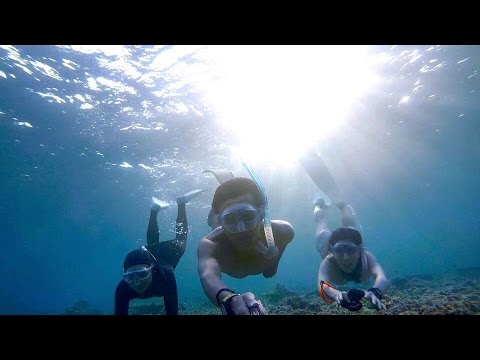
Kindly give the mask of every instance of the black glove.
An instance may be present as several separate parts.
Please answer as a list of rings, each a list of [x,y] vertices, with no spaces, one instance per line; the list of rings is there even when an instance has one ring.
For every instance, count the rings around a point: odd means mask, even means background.
[[[358,311],[362,309],[362,303],[359,301],[365,296],[365,292],[362,290],[353,288],[348,291],[347,295],[350,301],[351,302],[347,302],[342,296],[342,299],[340,303],[341,306],[349,310],[350,311]]]

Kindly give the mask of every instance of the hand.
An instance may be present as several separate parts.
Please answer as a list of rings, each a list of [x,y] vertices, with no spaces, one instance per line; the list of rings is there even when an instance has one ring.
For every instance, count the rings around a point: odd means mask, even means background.
[[[243,295],[235,295],[229,302],[228,306],[230,307],[231,311],[232,312],[228,312],[228,314],[235,315],[250,315],[250,310],[247,305],[244,298],[243,299]]]
[[[245,303],[249,310],[251,316],[252,315],[267,315],[266,309],[264,308],[262,303],[258,300],[256,300],[254,294],[250,292],[248,292],[242,295],[243,300],[244,299]]]
[[[348,293],[344,292],[340,292],[335,296],[335,300],[337,304],[348,310],[353,311],[358,311],[362,309],[362,304],[360,301],[365,295],[365,291],[353,288],[348,291]]]
[[[373,304],[377,310],[386,310],[386,307],[376,295],[371,291],[367,291],[365,295],[365,298]]]
[[[347,302],[349,303],[350,301],[346,292],[342,291],[336,291],[336,292],[332,299],[336,302],[337,306],[341,306],[342,303]]]

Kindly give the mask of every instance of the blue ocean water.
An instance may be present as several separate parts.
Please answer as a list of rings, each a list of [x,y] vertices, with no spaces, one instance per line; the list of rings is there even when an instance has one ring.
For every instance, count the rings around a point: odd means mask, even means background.
[[[228,75],[211,60],[222,59],[222,47],[148,46],[0,46],[0,217],[1,231],[0,272],[4,277],[0,300],[0,314],[58,314],[82,298],[105,313],[112,313],[114,290],[121,277],[123,258],[129,251],[145,243],[151,195],[170,202],[172,206],[159,216],[160,240],[174,239],[175,197],[197,187],[211,188],[187,205],[189,232],[187,250],[176,270],[180,302],[201,303],[206,301],[197,274],[196,245],[209,231],[206,219],[217,182],[202,170],[226,167],[238,175],[247,176],[230,145],[251,149],[264,159],[251,163],[267,189],[272,219],[286,219],[295,227],[296,237],[284,253],[277,275],[271,279],[255,276],[225,280],[240,292],[264,293],[280,282],[293,289],[315,288],[320,259],[315,249],[312,199],[317,189],[298,163],[286,161],[281,149],[292,155],[302,146],[313,146],[328,165],[337,183],[360,217],[368,249],[376,255],[389,278],[416,273],[440,274],[456,268],[480,266],[480,194],[480,143],[479,46],[441,46],[369,46],[365,55],[378,80],[364,92],[358,92],[351,103],[338,103],[343,123],[321,140],[294,131],[321,121],[334,122],[333,113],[322,113],[335,96],[345,97],[358,87],[353,78],[358,71],[359,56],[326,49],[340,58],[322,64],[326,51],[316,58],[314,48],[233,47],[237,61]],[[224,99],[225,92],[209,92],[208,85],[223,77],[236,81],[228,101]],[[273,155],[267,153],[276,129],[286,127],[290,133]],[[260,81],[272,83],[264,102],[245,112],[258,97]],[[303,69],[327,69],[309,83]],[[253,124],[236,118],[231,114],[252,115],[263,115]],[[336,70],[336,75],[325,90],[320,81]],[[297,51],[306,53],[282,62],[283,55]],[[304,124],[299,121],[314,111],[316,116]],[[300,93],[306,101],[290,108]],[[338,217],[332,212],[332,226],[340,224]],[[271,49],[270,63],[264,59]],[[344,68],[332,68],[339,61]],[[289,116],[282,119],[282,108]]]

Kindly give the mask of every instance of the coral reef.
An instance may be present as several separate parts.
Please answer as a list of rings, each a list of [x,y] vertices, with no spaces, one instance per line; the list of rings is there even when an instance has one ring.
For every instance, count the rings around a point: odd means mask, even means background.
[[[269,302],[274,304],[287,297],[296,295],[297,294],[287,289],[284,284],[277,283],[275,287],[269,292],[263,295],[263,298],[267,299]]]
[[[152,298],[152,301],[145,303],[131,303],[129,307],[129,315],[165,315],[165,309],[163,299],[159,298]],[[182,303],[179,303],[179,315],[187,309],[186,304]]]
[[[480,268],[459,269],[449,274],[437,275],[421,274],[399,277],[391,280],[391,286],[384,296],[383,300],[387,310],[382,312],[372,308],[368,301],[362,300],[364,307],[359,312],[351,312],[334,304],[325,304],[319,297],[316,289],[307,289],[296,292],[289,290],[282,284],[278,284],[267,293],[255,295],[260,299],[270,315],[420,315],[480,315]],[[220,310],[207,301],[193,302],[180,305],[179,315],[220,315]],[[163,299],[156,298],[151,304],[131,306],[131,314],[163,314]],[[347,292],[349,287],[343,286],[337,288]],[[353,285],[356,287],[366,289],[365,285]]]

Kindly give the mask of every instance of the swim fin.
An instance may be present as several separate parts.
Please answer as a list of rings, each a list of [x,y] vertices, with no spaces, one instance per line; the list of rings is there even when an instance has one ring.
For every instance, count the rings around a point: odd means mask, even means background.
[[[154,211],[158,211],[162,209],[164,209],[170,206],[170,205],[168,202],[164,201],[152,196],[151,201],[151,209]]]
[[[299,160],[300,163],[309,176],[315,184],[322,192],[328,196],[330,202],[335,202],[339,200],[340,196],[339,190],[333,177],[329,169],[318,155],[312,148],[305,153],[303,155]]]
[[[203,171],[203,173],[211,173],[216,177],[217,181],[221,184],[225,182],[234,178],[235,178],[234,174],[230,171],[225,169],[208,169]]]
[[[177,204],[185,204],[193,198],[199,195],[203,192],[209,189],[196,189],[186,193],[181,196],[177,197]]]

